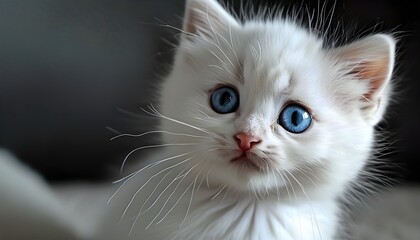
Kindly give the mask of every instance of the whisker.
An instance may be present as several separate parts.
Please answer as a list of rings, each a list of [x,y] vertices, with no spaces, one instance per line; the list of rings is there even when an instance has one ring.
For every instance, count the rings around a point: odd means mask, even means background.
[[[220,189],[211,199],[212,200],[216,198],[226,187],[226,184],[224,184]]]
[[[156,224],[158,224],[162,222],[170,213],[176,206],[188,190],[193,184],[195,182],[193,181],[184,191],[180,196],[176,202],[174,204],[168,211],[160,220],[155,223]]]
[[[197,190],[199,190],[201,186],[204,181],[204,179],[206,175],[204,173],[197,188]],[[205,166],[203,166],[199,173],[198,172],[197,176],[204,170]]]
[[[280,169],[275,168],[275,169],[279,174],[279,175],[284,183],[285,185],[286,191],[288,195],[290,203],[292,201],[290,192],[287,185],[288,185],[288,182],[290,185],[290,181],[286,182],[283,176],[283,174],[278,170]]]
[[[120,133],[120,134],[110,139],[111,141],[121,137],[140,137],[151,134],[156,133],[163,133],[171,135],[180,136],[184,136],[198,138],[212,138],[207,136],[202,136],[189,134],[177,133],[166,131],[158,130],[154,130],[156,131],[149,131],[144,133],[138,134],[133,134],[123,133],[125,134]]]
[[[151,225],[162,212],[165,207],[171,198],[175,191],[176,191],[177,187],[176,187],[169,197],[168,198],[164,203],[162,207],[161,208],[161,209],[152,220],[146,227],[147,230]],[[188,174],[200,163],[198,163],[196,164],[192,167],[191,168],[185,175],[178,184],[179,184],[183,181]],[[180,185],[176,185],[178,186]]]
[[[156,224],[158,224],[163,221],[176,206],[188,190],[191,186],[196,180],[203,170],[204,168],[204,166],[203,166],[197,175],[195,179],[185,190],[180,196],[176,202],[174,204],[163,217],[163,218],[159,220]],[[199,185],[198,188],[200,187]],[[195,183],[194,184],[195,186]],[[200,184],[201,186],[201,183]]]
[[[139,170],[136,171],[118,180],[113,182],[113,184],[118,183],[122,181],[124,181],[122,184],[115,192],[110,198],[107,202],[107,204],[109,204],[119,191],[124,187],[126,183],[138,174],[143,171],[147,169],[155,166],[164,162],[190,154],[195,151],[193,151],[191,152],[182,154],[171,157],[166,158],[157,162],[153,162],[153,163],[147,165]]]
[[[155,192],[160,185],[166,178],[174,169],[171,169],[158,183],[153,190],[149,195],[147,199],[144,202],[139,211],[140,212],[142,212],[143,209],[146,204]],[[147,212],[147,209],[146,210]]]
[[[157,203],[160,198],[173,183],[177,180],[181,178],[181,180],[176,186],[173,192],[170,196],[176,191],[177,187],[181,184],[182,180],[186,177],[186,172],[184,175],[183,173],[184,171],[188,169],[189,168],[185,168],[170,182],[158,196],[150,206],[144,211],[143,212],[141,211],[142,209],[139,210],[140,215],[142,215],[148,211]]]
[[[181,228],[185,221],[187,217],[190,210],[191,204],[193,199],[195,186],[196,186],[196,182],[198,175],[197,176],[194,180],[194,184],[192,189],[191,191],[191,195],[189,203],[187,208],[186,213],[183,220],[180,225],[179,228]]]
[[[296,170],[303,174],[305,177],[309,179],[314,186],[316,186],[316,183],[312,180],[313,179],[309,177],[300,167],[296,167]],[[318,180],[319,182],[319,179]]]
[[[164,169],[153,175],[138,189],[132,197],[124,211],[121,217],[121,219],[123,218],[126,213],[128,209],[131,205],[134,200],[142,189],[155,177],[165,171],[171,169],[188,161],[193,157],[190,157],[180,162],[170,166]]]
[[[221,202],[224,201],[224,200],[226,197],[230,189],[230,187],[228,187],[227,190],[226,190],[224,195],[221,201]]]
[[[311,201],[307,194],[306,193],[303,186],[293,174],[289,171],[285,169],[286,173],[287,173],[294,179],[301,189],[306,198],[309,202],[309,207],[311,208],[311,212],[313,216],[315,219],[316,226],[318,231],[318,233],[321,239],[322,240],[322,238],[321,231],[320,231],[317,219],[313,209],[310,203]]]
[[[135,152],[140,150],[154,148],[162,147],[173,146],[188,146],[199,145],[196,143],[174,143],[172,144],[164,144],[150,145],[139,147],[129,152],[125,158],[120,169],[121,174],[122,173],[126,162],[131,155]]]
[[[273,177],[275,181],[273,182],[275,182],[277,197],[277,199],[280,203],[279,188],[279,187],[276,179],[274,170],[272,168],[272,171]]]
[[[293,194],[296,200],[297,200],[297,195],[292,183],[286,173],[285,175],[285,176],[287,179],[290,185],[290,186],[292,189]],[[300,215],[298,210],[296,208],[297,212],[298,220],[301,231],[302,233],[302,225]],[[285,172],[287,173],[288,171]]]
[[[196,151],[192,151],[187,153],[186,153],[170,157],[160,160],[156,162],[153,162],[147,165],[139,170],[137,170],[122,178],[114,181],[111,183],[115,184],[125,180],[133,175],[134,175],[142,171],[151,167],[153,167],[163,162],[165,162],[173,159],[176,158],[180,157],[185,156],[194,152]]]
[[[210,172],[212,168],[208,168],[210,169],[208,170],[206,176],[206,180],[207,188],[210,188],[209,184],[209,180],[208,177]]]
[[[137,214],[137,215],[133,223],[129,232],[129,236],[130,235],[136,224],[140,215],[142,214],[139,210]],[[153,222],[161,212],[165,206],[168,201],[169,201],[170,197],[166,200],[166,201],[164,205],[160,211],[156,216],[149,224],[146,228],[147,229]],[[177,186],[179,186],[179,185],[188,174],[193,168],[192,168],[186,173],[185,173],[180,181]],[[173,180],[171,184],[177,179],[179,178],[177,178]],[[172,194],[170,196],[174,193],[172,191]],[[169,184],[168,186],[170,186]]]
[[[163,118],[169,121],[192,128],[199,131],[212,135],[216,135],[214,133],[202,128],[197,127],[187,123],[171,118],[163,115],[154,108],[153,105],[150,105],[149,108],[153,113],[148,112],[148,111],[143,108],[141,108],[143,111],[154,116]]]

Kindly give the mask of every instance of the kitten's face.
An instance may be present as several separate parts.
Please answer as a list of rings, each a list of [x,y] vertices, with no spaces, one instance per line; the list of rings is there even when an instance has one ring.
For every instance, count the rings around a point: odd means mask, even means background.
[[[392,48],[387,45],[388,38],[381,42],[378,36],[376,40],[385,47],[377,53],[380,59],[386,61],[383,80],[378,81],[361,81],[360,76],[365,76],[367,71],[358,69],[363,67],[359,56],[348,54],[347,48],[324,50],[320,40],[292,23],[285,21],[238,23],[213,1],[193,1],[189,2],[184,28],[189,35],[185,35],[178,50],[173,71],[164,85],[161,100],[161,110],[163,115],[184,123],[162,120],[162,130],[197,136],[181,136],[165,135],[165,143],[190,143],[194,145],[173,147],[174,155],[193,151],[185,167],[193,167],[195,175],[206,177],[210,185],[226,185],[237,191],[274,192],[284,196],[286,192],[298,196],[318,193],[325,196],[327,192],[334,194],[343,189],[344,184],[354,179],[368,158],[373,140],[373,127],[380,118],[387,99],[385,88],[392,70]],[[366,47],[365,51],[371,55],[373,50],[367,48],[362,40],[349,48]],[[357,64],[348,64],[355,59]]]

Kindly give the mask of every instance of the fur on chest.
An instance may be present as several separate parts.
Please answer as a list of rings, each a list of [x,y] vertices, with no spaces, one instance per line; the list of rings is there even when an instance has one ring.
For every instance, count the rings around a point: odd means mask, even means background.
[[[258,200],[249,196],[223,196],[213,199],[200,190],[195,193],[192,203],[186,198],[174,205],[176,201],[166,204],[171,207],[162,206],[168,198],[163,198],[157,201],[155,205],[160,207],[155,208],[138,218],[131,233],[133,239],[253,239],[272,239],[293,240],[297,239],[310,240],[321,239],[325,240],[332,239],[337,225],[337,205],[333,202],[304,202],[292,205],[280,203],[272,200],[262,199]]]

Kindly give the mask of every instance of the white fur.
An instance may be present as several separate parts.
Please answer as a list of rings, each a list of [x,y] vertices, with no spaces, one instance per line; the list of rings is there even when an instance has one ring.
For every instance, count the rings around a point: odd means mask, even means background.
[[[129,232],[132,239],[334,239],[338,225],[339,206],[336,201],[355,179],[369,158],[374,142],[373,127],[382,117],[388,98],[388,82],[392,75],[394,52],[394,40],[387,35],[376,35],[337,49],[325,49],[321,39],[290,21],[279,19],[268,21],[257,20],[239,23],[214,0],[192,0],[187,2],[186,15],[182,39],[175,58],[173,69],[161,89],[160,112],[152,108],[148,110],[161,120],[160,130],[173,133],[163,135],[164,143],[176,145],[166,147],[161,153],[161,157],[153,157],[151,166],[128,179],[117,195],[115,210],[119,219],[122,212],[122,232]],[[253,154],[266,158],[266,172],[255,172],[234,166],[230,162],[238,148],[233,136],[241,131],[264,140],[252,149]],[[276,123],[282,107],[289,101],[297,101],[310,108],[314,117],[313,125],[303,134],[291,134]],[[221,115],[213,111],[209,103],[210,91],[220,85],[234,86],[240,94],[240,107],[235,113]],[[380,77],[364,71],[363,66],[370,68],[381,67],[384,76],[376,86],[372,82]],[[376,60],[381,59],[387,63],[377,67]],[[152,163],[163,159],[162,163],[156,165]]]
[[[97,224],[92,217],[73,225],[97,227],[94,239],[288,239],[335,239],[340,211],[337,201],[356,178],[368,160],[374,143],[374,125],[382,118],[389,96],[389,86],[394,60],[394,39],[385,35],[375,35],[340,48],[325,48],[321,39],[288,19],[255,20],[239,23],[214,0],[188,0],[187,5],[183,33],[175,58],[173,69],[162,86],[159,111],[153,108],[147,110],[161,121],[160,127],[166,147],[150,158],[147,165],[138,167],[134,173],[121,181],[109,204],[105,204],[107,190],[101,191],[102,197],[87,200],[90,205],[101,206],[95,211],[105,214]],[[282,109],[290,101],[300,102],[309,108],[314,118],[311,128],[300,134],[289,133],[276,122]],[[263,140],[250,151],[260,158],[264,158],[264,171],[254,171],[233,165],[230,160],[238,154],[238,148],[233,136],[242,131]],[[213,111],[209,104],[210,92],[219,85],[235,86],[240,96],[240,107],[235,113],[221,115]],[[40,183],[31,190],[44,192],[44,185]],[[14,205],[7,201],[1,204],[2,210]],[[54,205],[56,200],[35,201]],[[14,178],[23,175],[16,169]],[[86,207],[73,213],[86,212]],[[371,70],[381,69],[381,74]],[[61,213],[54,217],[60,219]],[[68,214],[73,217],[79,214]],[[89,191],[91,195],[99,195]]]

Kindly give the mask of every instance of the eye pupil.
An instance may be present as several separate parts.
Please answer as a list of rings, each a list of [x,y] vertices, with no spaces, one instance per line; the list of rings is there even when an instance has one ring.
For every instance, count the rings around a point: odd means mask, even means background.
[[[210,98],[210,102],[211,106],[215,112],[222,114],[225,114],[235,112],[239,106],[239,96],[238,92],[234,88],[227,86],[223,86],[213,91]]]
[[[225,106],[232,100],[232,97],[228,92],[224,92],[220,100],[221,100],[220,103],[220,105]]]
[[[311,124],[312,120],[311,116],[307,110],[302,106],[298,104],[290,104],[283,109],[279,117],[278,122],[284,129],[290,132],[295,133],[301,133],[308,129]]]
[[[292,123],[294,126],[298,126],[299,122],[300,122],[300,118],[298,117],[300,117],[298,112],[296,111],[295,110],[292,114],[291,118],[292,122]]]

